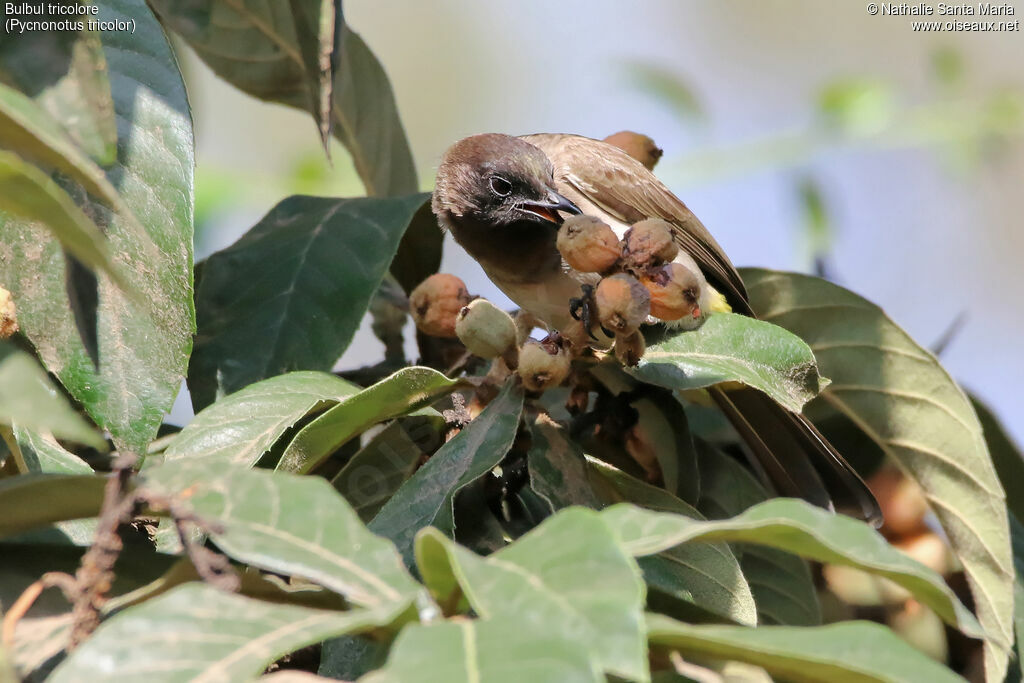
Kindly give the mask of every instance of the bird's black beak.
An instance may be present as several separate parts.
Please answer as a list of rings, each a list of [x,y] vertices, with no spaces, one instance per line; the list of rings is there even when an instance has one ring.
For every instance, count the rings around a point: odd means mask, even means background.
[[[551,189],[544,201],[525,201],[519,204],[519,209],[548,222],[559,225],[564,221],[558,212],[560,211],[576,215],[583,213],[573,202]]]

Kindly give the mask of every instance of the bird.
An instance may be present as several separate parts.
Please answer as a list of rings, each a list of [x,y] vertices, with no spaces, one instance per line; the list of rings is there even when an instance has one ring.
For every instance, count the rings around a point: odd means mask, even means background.
[[[565,263],[555,244],[563,214],[594,216],[607,223],[621,238],[634,223],[653,217],[668,222],[680,252],[675,261],[692,271],[699,282],[701,318],[726,309],[755,318],[741,275],[701,220],[648,169],[618,146],[579,135],[546,133],[518,136],[487,132],[461,139],[446,150],[438,168],[431,205],[439,223],[514,303],[555,330],[566,329],[573,323],[569,302],[580,297],[582,285],[594,285],[601,276],[576,272]],[[880,525],[882,517],[880,507],[862,478],[805,416],[785,409],[764,393],[751,388],[714,385],[707,390],[750,449],[752,466],[780,495],[794,497]]]

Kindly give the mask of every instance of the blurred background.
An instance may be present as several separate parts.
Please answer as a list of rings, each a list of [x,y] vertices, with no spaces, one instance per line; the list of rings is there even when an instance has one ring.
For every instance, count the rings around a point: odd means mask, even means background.
[[[456,0],[346,0],[346,20],[372,48],[389,74],[419,170],[421,187],[429,191],[440,156],[451,142],[477,132],[573,132],[598,138],[626,128],[646,133],[666,152],[656,171],[707,225],[736,264],[821,273],[879,304],[922,345],[936,348],[949,371],[1000,415],[1019,443],[1024,441],[1024,340],[1022,194],[1024,179],[1024,36],[1020,33],[914,33],[910,17],[870,16],[861,2],[823,3],[807,0],[748,2],[637,0],[627,4],[610,0],[474,3]],[[230,244],[283,197],[295,193],[353,196],[364,193],[343,148],[335,144],[328,164],[309,115],[249,98],[213,75],[182,43],[177,45],[193,107],[197,140],[197,259]],[[449,239],[442,270],[462,276],[472,292],[508,304],[475,264]],[[365,324],[339,365],[350,367],[380,360],[382,347]],[[191,415],[188,399],[179,399],[170,420],[181,424]]]

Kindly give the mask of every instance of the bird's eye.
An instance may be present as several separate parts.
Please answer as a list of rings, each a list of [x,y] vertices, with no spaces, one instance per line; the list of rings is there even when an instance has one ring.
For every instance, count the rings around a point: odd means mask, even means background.
[[[510,195],[512,191],[512,184],[507,180],[499,176],[491,176],[489,179],[489,185],[492,192],[499,197],[506,197]]]

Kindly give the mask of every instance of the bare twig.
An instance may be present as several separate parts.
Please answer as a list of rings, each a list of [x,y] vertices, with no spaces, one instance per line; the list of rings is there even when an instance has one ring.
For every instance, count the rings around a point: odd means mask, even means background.
[[[94,542],[83,556],[79,567],[74,576],[58,572],[48,573],[29,586],[15,602],[4,617],[2,635],[4,645],[10,648],[18,621],[23,617],[46,588],[59,586],[72,606],[72,626],[67,647],[68,652],[85,640],[99,624],[101,611],[115,578],[114,567],[123,547],[123,542],[118,532],[121,526],[131,522],[144,504],[155,510],[166,510],[172,518],[183,546],[202,579],[223,590],[235,591],[241,582],[227,558],[204,547],[192,538],[187,525],[191,525],[201,531],[219,531],[217,525],[200,519],[178,501],[141,490],[128,491],[137,458],[134,454],[123,454],[114,461],[112,475],[106,485]]]
[[[75,576],[78,592],[72,608],[73,623],[68,645],[69,652],[87,638],[99,624],[99,614],[114,579],[113,568],[124,544],[118,533],[118,528],[134,516],[136,501],[134,496],[125,492],[137,461],[136,454],[127,453],[119,456],[113,463],[113,474],[107,482],[103,503],[97,526],[96,536],[92,545],[83,557]]]
[[[45,589],[52,587],[60,588],[69,602],[74,602],[78,595],[78,587],[74,577],[63,572],[48,572],[25,589],[4,615],[2,629],[2,641],[4,648],[9,651],[13,650],[15,629],[18,623],[25,615]]]

